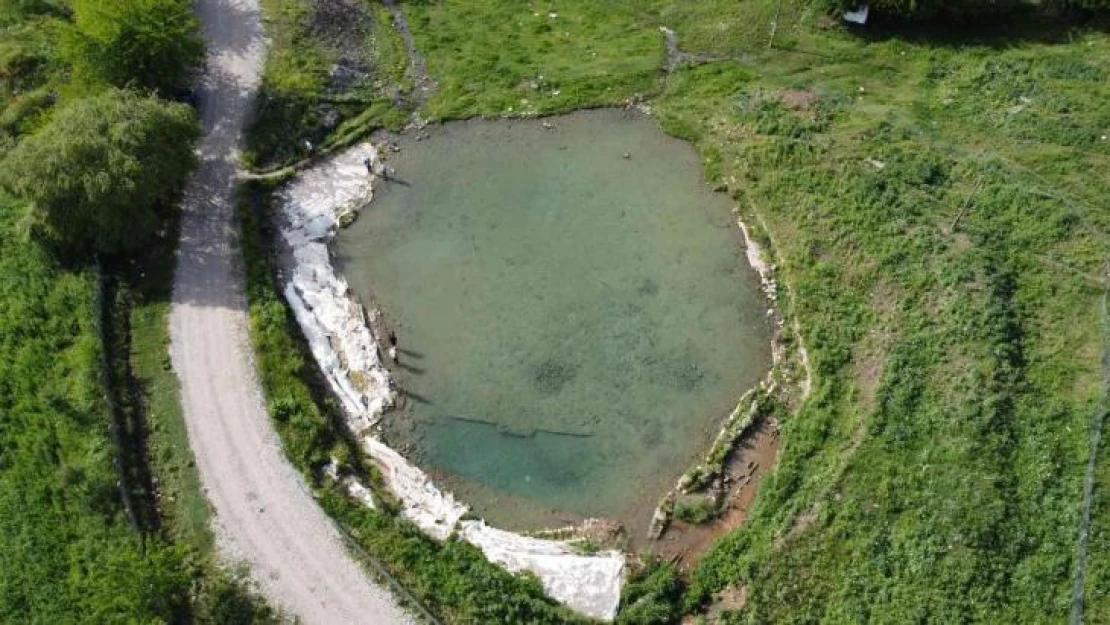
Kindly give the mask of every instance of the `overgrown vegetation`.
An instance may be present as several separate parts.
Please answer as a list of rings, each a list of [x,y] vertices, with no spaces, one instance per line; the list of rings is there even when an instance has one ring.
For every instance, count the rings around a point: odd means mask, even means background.
[[[363,0],[261,0],[267,34],[272,41],[268,51],[254,122],[247,136],[244,157],[247,166],[264,169],[290,164],[319,150],[345,144],[377,127],[400,128],[408,117],[407,94],[412,87],[405,77],[406,61],[403,43],[392,27],[388,11],[380,3]]]
[[[154,535],[145,538],[128,525],[112,460],[115,453],[109,434],[113,422],[100,377],[104,356],[96,329],[98,314],[98,279],[92,267],[69,271],[20,234],[18,224],[23,206],[3,196],[0,203],[0,382],[0,549],[4,554],[4,566],[0,568],[0,622],[71,622],[77,618],[105,622],[124,616],[138,620],[175,620],[187,609],[192,572],[184,551]]]
[[[104,2],[100,0],[71,0],[73,27],[63,30],[61,55],[78,79],[78,83],[97,85],[101,84],[155,91],[169,98],[190,90],[192,69],[203,61],[203,46],[197,31],[198,25],[192,13],[192,3],[184,0],[132,0],[120,2]]]
[[[643,568],[631,576],[623,589],[619,616],[616,620],[617,625],[663,625],[675,622],[681,615],[678,607],[683,591],[683,585],[673,565],[654,560],[646,562]]]
[[[697,524],[705,523],[717,517],[720,511],[720,504],[716,494],[700,492],[681,495],[676,499],[673,509],[673,517],[688,523]]]
[[[514,575],[486,560],[477,548],[454,538],[440,543],[428,537],[389,506],[385,511],[372,510],[348,498],[338,486],[323,476],[323,466],[336,458],[342,474],[352,474],[380,487],[380,478],[364,461],[357,443],[348,437],[339,407],[328,391],[274,282],[269,253],[274,234],[270,229],[270,197],[268,183],[253,182],[242,186],[238,208],[247,278],[251,334],[269,412],[282,439],[287,456],[305,476],[326,511],[340,523],[350,536],[443,623],[527,623],[531,624],[583,622],[544,594],[540,583],[532,577]]]

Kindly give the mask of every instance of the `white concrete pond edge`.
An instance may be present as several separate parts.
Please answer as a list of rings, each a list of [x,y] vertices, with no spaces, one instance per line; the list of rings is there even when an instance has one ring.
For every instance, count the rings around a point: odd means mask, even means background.
[[[348,425],[382,473],[388,486],[402,503],[404,515],[431,537],[442,541],[452,534],[480,548],[487,558],[513,572],[529,571],[537,577],[550,596],[584,615],[612,621],[618,608],[625,567],[625,556],[617,550],[584,555],[567,541],[532,538],[490,527],[483,521],[461,520],[468,509],[450,494],[437,488],[425,473],[375,436],[373,428],[396,398],[366,311],[351,293],[347,281],[333,269],[328,246],[345,215],[364,206],[372,199],[373,185],[365,161],[378,162],[375,146],[366,141],[336,154],[298,173],[279,190],[281,235],[287,245],[280,274],[284,294],[331,389],[343,405]],[[347,484],[349,493],[373,508],[373,499],[363,486]]]

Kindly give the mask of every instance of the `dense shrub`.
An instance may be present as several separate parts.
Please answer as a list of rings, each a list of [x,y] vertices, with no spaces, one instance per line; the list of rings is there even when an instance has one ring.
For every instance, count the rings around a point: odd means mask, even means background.
[[[62,53],[80,79],[92,82],[102,82],[119,87],[135,87],[154,90],[163,95],[173,95],[189,87],[191,69],[201,62],[204,47],[197,35],[197,25],[192,13],[191,3],[183,0],[73,0],[74,27],[68,30]]]
[[[125,521],[112,461],[113,449],[108,433],[111,419],[98,378],[103,354],[95,330],[97,281],[91,271],[66,271],[38,247],[17,235],[20,207],[0,194],[0,451],[0,623],[149,622],[174,620],[186,604],[192,572],[179,550],[154,537],[143,544]]]
[[[194,160],[191,144],[198,132],[192,109],[182,104],[173,104],[131,92],[111,89],[95,97],[80,100],[58,112],[49,124],[19,144],[0,164],[0,184],[32,205],[34,219],[46,239],[66,250],[115,253],[139,250],[158,225],[157,206],[178,191]]]
[[[0,0],[0,26],[16,23],[29,16],[61,11],[64,4],[63,0]]]

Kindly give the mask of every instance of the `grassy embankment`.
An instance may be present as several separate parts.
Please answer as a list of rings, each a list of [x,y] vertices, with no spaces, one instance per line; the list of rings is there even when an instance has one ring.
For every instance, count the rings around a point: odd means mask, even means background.
[[[245,592],[237,574],[220,568],[212,557],[207,507],[192,464],[177,396],[177,381],[168,366],[166,318],[172,274],[173,215],[164,216],[171,236],[159,237],[140,258],[105,258],[103,264],[42,246],[28,236],[25,204],[0,195],[0,449],[1,551],[6,557],[0,571],[0,622],[111,622],[130,621],[257,622],[269,619],[268,610]],[[62,47],[76,36],[69,15],[45,3],[0,3],[0,145],[6,151],[49,125],[55,111],[101,92],[107,85],[76,76]]]
[[[780,465],[765,481],[747,524],[721,541],[689,576],[685,609],[706,610],[719,590],[742,587],[747,598],[738,621],[980,620],[1059,621],[1068,615],[1090,422],[1100,393],[1100,300],[1106,291],[1110,225],[1107,139],[1110,129],[1110,44],[1104,24],[996,21],[989,31],[897,30],[877,24],[852,33],[824,17],[817,4],[798,2],[561,2],[541,4],[489,0],[404,4],[414,36],[440,89],[427,104],[426,117],[441,119],[476,115],[539,114],[645,98],[666,130],[699,146],[710,179],[726,188],[776,256],[786,311],[798,318],[815,372],[813,395],[796,415],[781,411],[783,448]],[[1087,576],[1087,621],[1110,619],[1110,513],[1105,495],[1110,467],[1100,455]],[[676,29],[680,49],[698,62],[665,75],[661,24]]]
[[[690,15],[673,15],[684,48],[721,55],[759,54],[751,63],[719,63],[684,71],[669,81],[659,109],[664,126],[687,134],[701,146],[711,173],[726,183],[773,242],[817,374],[814,395],[799,414],[784,421],[781,465],[764,486],[748,524],[721,542],[696,570],[688,598],[693,605],[728,586],[749,586],[747,618],[778,620],[1059,620],[1069,613],[1082,478],[1099,378],[1099,299],[1106,290],[1110,180],[1087,175],[1109,165],[1103,138],[1110,124],[1104,60],[1110,57],[1110,42],[1102,32],[1039,29],[1039,39],[979,38],[977,33],[950,33],[948,40],[888,31],[871,41],[806,20],[780,23],[781,50],[754,53],[751,39],[709,36]],[[1093,552],[1088,579],[1088,619],[1107,614],[1106,558]],[[1107,540],[1105,509],[1097,518],[1093,544]],[[716,15],[737,24],[751,19],[736,8]]]
[[[23,240],[18,227],[22,207],[8,198],[0,199],[0,353],[0,446],[4,449],[0,469],[0,547],[5,557],[0,577],[0,620],[7,622],[71,622],[79,618],[104,622],[127,614],[137,619],[172,619],[186,608],[192,575],[183,551],[156,537],[143,538],[128,522],[121,500],[113,458],[117,452],[110,436],[113,421],[102,382],[104,355],[96,330],[99,308],[96,271],[88,268],[72,270],[60,266],[38,247]]]

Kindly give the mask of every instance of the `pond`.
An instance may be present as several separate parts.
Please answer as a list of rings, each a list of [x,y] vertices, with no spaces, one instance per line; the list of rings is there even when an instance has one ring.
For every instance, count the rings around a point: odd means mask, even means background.
[[[385,438],[491,522],[508,529],[534,529],[592,516],[620,520],[634,536],[645,532],[654,506],[682,473],[705,452],[740,396],[764,376],[770,365],[770,325],[756,274],[747,264],[729,198],[707,188],[697,154],[689,144],[666,136],[650,117],[606,109],[541,120],[476,120],[429,127],[426,134],[393,138],[400,150],[387,156],[393,179],[378,186],[375,199],[335,241],[336,262],[359,297],[382,314],[399,339],[400,359],[393,367],[405,406],[385,416]]]

